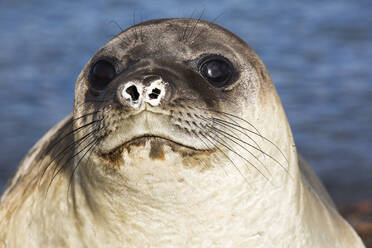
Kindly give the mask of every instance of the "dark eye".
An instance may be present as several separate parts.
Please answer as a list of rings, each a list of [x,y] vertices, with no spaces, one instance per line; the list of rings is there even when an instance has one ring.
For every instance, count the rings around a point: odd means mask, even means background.
[[[96,90],[100,91],[105,89],[106,87],[112,80],[116,75],[116,73],[115,68],[113,64],[105,60],[98,60],[92,67],[90,77],[90,83],[92,87]]]
[[[218,88],[224,86],[228,83],[232,76],[234,71],[234,69],[231,63],[225,58],[221,56],[215,55],[211,56],[206,57],[208,58],[203,59],[199,65],[199,71],[203,77],[207,79],[213,86]]]

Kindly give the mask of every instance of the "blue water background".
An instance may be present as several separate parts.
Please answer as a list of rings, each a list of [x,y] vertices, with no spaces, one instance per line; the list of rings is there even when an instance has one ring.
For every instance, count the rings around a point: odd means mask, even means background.
[[[44,133],[72,110],[74,83],[81,69],[95,51],[120,31],[119,26],[126,28],[134,23],[155,18],[174,17],[198,17],[203,12],[202,19],[214,21],[242,37],[260,56],[268,68],[287,112],[298,148],[323,181],[337,202],[344,203],[372,197],[372,11],[372,0],[349,0],[327,1],[307,0],[269,1],[265,0],[201,1],[122,1],[116,0],[102,1],[0,0],[0,192],[26,152]]]

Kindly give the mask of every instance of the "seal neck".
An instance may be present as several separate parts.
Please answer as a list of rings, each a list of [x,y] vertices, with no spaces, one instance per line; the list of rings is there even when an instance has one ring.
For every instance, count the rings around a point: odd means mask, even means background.
[[[77,214],[83,222],[95,227],[96,235],[114,235],[105,233],[114,228],[116,237],[111,240],[125,240],[134,244],[159,244],[160,248],[162,243],[181,247],[188,242],[195,242],[195,246],[202,240],[210,240],[222,246],[227,245],[227,240],[236,240],[245,245],[255,245],[260,248],[263,242],[272,230],[276,228],[282,232],[288,231],[282,225],[282,216],[298,212],[295,196],[298,182],[292,180],[282,172],[281,180],[266,181],[257,173],[252,173],[252,168],[246,167],[241,169],[241,173],[232,167],[227,158],[219,157],[211,167],[202,171],[198,168],[188,168],[181,159],[173,154],[174,158],[164,161],[144,160],[134,166],[127,166],[120,169],[121,175],[103,175],[99,170],[100,166],[95,166],[96,170],[81,169],[78,174],[80,189],[75,191],[78,196],[74,199],[79,199],[76,203]],[[297,157],[290,157],[290,162],[294,161]],[[225,169],[220,167],[226,163]],[[275,202],[275,208],[272,207]]]

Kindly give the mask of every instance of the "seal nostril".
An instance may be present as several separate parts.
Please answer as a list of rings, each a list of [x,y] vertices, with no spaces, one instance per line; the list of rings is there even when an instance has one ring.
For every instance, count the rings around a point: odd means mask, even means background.
[[[161,93],[160,89],[156,88],[155,87],[149,95],[150,99],[156,99],[159,95]]]
[[[135,101],[139,99],[139,93],[136,86],[134,85],[131,86],[126,89],[126,91],[131,97],[133,101]]]
[[[155,87],[152,91],[152,93],[158,94],[158,96],[161,92],[160,89],[156,88]]]

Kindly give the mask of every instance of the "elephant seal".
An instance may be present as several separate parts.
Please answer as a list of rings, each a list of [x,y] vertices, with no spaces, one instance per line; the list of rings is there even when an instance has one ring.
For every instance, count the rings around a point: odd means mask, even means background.
[[[254,247],[363,247],[362,241],[336,210],[331,200],[312,171],[298,155],[284,110],[264,64],[247,44],[230,32],[212,23],[191,19],[164,19],[148,21],[134,26],[120,33],[94,55],[81,72],[76,83],[73,114],[49,131],[28,153],[1,199],[0,223],[0,242],[5,247]]]

